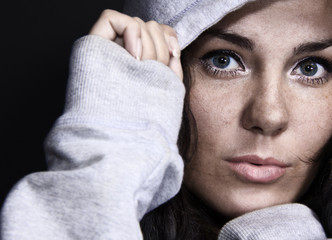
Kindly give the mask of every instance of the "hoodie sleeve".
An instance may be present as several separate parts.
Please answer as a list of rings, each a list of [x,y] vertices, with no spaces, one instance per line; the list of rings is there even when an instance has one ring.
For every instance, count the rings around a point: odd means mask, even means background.
[[[234,219],[226,224],[221,230],[218,240],[282,240],[325,240],[326,238],[325,232],[316,215],[313,211],[304,205],[300,204],[284,204],[251,212]]]
[[[109,239],[142,239],[139,222],[143,215],[174,196],[180,188],[183,172],[183,163],[178,151],[176,144],[181,121],[184,95],[185,91],[182,82],[168,67],[156,61],[137,61],[123,48],[112,42],[97,36],[86,36],[76,42],[73,49],[65,110],[63,115],[58,119],[45,142],[45,148],[49,171],[31,174],[20,181],[9,194],[2,210],[1,233],[3,240],[26,240]]]

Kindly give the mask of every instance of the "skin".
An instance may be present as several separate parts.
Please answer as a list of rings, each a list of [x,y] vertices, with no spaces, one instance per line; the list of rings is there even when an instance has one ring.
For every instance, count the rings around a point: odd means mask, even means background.
[[[299,64],[303,59],[314,56],[328,59],[330,66],[332,58],[332,47],[316,50],[311,49],[307,51],[294,53],[294,49],[298,49],[301,44],[324,41],[332,38],[332,7],[330,1],[289,0],[285,1],[273,1],[250,4],[228,15],[224,19],[194,42],[190,48],[199,50],[189,52],[187,58],[191,67],[193,83],[190,94],[190,106],[196,121],[198,138],[194,157],[186,164],[184,184],[209,205],[223,215],[232,218],[254,210],[285,203],[295,202],[305,193],[317,171],[317,165],[311,162],[329,138],[332,131],[332,75],[323,66],[319,73],[309,79],[300,71]],[[272,157],[287,165],[285,174],[276,180],[265,183],[250,181],[236,174],[226,160],[245,155],[256,155],[263,159]],[[242,66],[234,65],[225,69],[217,68],[219,74],[215,74],[216,67],[211,61],[201,60],[208,53],[219,49],[234,51],[240,58]],[[222,39],[211,33],[234,33],[250,40],[253,46],[251,50],[231,39]],[[325,78],[313,81],[317,76]]]
[[[305,193],[317,172],[317,164],[311,163],[332,133],[332,65],[332,47],[316,50],[298,47],[304,44],[332,39],[332,9],[330,1],[289,0],[275,1],[271,0],[251,3],[228,15],[220,22],[199,37],[189,48],[185,56],[190,66],[193,83],[190,92],[190,105],[197,127],[197,144],[192,147],[196,153],[186,166],[184,184],[210,206],[224,216],[232,218],[254,210],[279,204],[295,202]],[[121,44],[137,61],[150,59],[162,62],[176,73],[181,80],[183,76],[180,58],[180,50],[174,29],[154,22],[144,22],[138,18],[133,18],[112,10],[105,10],[89,33]],[[276,180],[263,183],[246,179],[235,173],[227,160],[244,155],[254,155],[264,159],[272,157],[286,165],[285,173]],[[232,63],[231,68],[216,69],[212,62],[204,56],[214,50],[230,50],[240,57]],[[302,60],[309,57],[317,57],[327,59],[323,68],[319,62],[319,73],[312,77],[303,76],[299,67]],[[240,44],[232,38],[222,39],[215,34],[222,33],[231,33],[248,39],[252,44],[250,50],[247,44]]]
[[[145,22],[137,17],[131,17],[113,10],[104,10],[99,18],[92,28],[89,33],[91,35],[96,35],[111,41],[113,41],[124,47],[130,54],[138,60],[155,60],[164,64],[174,71],[181,80],[183,79],[183,73],[180,58],[181,54],[179,45],[177,39],[176,32],[170,27],[166,25],[160,24],[154,21]]]

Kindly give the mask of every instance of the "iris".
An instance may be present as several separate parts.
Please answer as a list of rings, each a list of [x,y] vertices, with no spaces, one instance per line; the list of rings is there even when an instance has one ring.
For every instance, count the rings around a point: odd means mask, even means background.
[[[306,76],[314,76],[318,71],[318,67],[316,63],[311,61],[306,61],[302,63],[301,62],[300,69],[301,73]]]
[[[230,65],[231,61],[230,56],[224,55],[220,55],[218,56],[214,56],[212,60],[213,63],[215,67],[219,68],[224,69]]]

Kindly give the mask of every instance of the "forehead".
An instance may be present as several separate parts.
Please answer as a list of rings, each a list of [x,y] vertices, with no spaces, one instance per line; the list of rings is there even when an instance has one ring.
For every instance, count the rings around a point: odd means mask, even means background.
[[[247,36],[251,38],[259,38],[271,40],[283,39],[289,41],[302,39],[319,40],[323,38],[332,38],[332,0],[319,0],[315,1],[309,0],[281,0],[277,1],[267,0],[264,1],[256,1],[248,4],[236,11],[229,14],[221,21],[212,28],[216,29],[220,29],[232,32],[233,31]]]

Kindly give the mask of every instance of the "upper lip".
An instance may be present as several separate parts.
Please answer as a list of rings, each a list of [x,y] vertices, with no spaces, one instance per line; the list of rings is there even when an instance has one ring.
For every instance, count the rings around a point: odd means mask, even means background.
[[[288,165],[279,160],[276,159],[272,157],[264,158],[254,155],[246,155],[244,156],[236,157],[226,160],[233,163],[242,163],[240,162],[248,163],[256,165],[273,166],[275,166],[283,168],[288,167]]]

